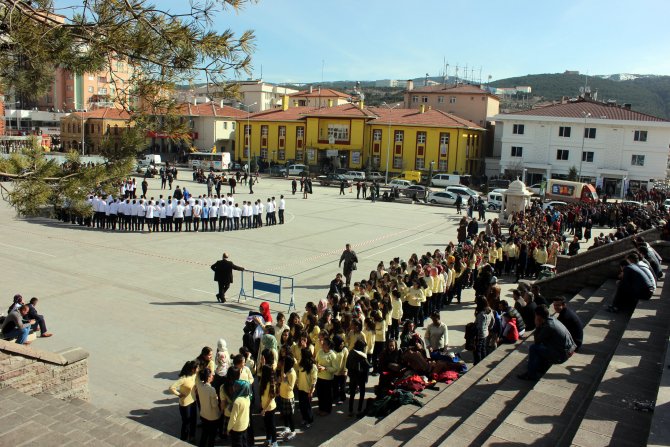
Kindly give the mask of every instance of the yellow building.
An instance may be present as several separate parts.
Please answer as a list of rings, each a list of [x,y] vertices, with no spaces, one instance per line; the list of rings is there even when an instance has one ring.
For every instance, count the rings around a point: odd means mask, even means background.
[[[485,130],[473,123],[441,111],[423,108],[418,109],[396,109],[364,107],[360,104],[348,104],[320,108],[302,107],[290,107],[285,99],[282,108],[256,113],[238,121],[237,153],[245,161],[258,157],[262,161],[283,164],[290,161],[307,164],[317,171],[343,168],[358,170],[368,167],[373,170],[386,170],[387,152],[389,172],[398,173],[404,170],[429,171],[432,162],[434,172],[480,173],[481,166],[483,134]]]
[[[72,113],[61,119],[61,139],[63,151],[79,151],[86,155],[99,153],[101,144],[105,138],[110,138],[114,145],[118,145],[122,135],[126,128],[132,126],[129,113],[125,110],[114,108],[102,108],[91,111]],[[85,143],[82,149],[82,138]]]

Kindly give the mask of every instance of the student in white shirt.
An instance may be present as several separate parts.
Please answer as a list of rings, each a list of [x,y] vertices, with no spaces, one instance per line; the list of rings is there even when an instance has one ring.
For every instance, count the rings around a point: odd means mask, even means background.
[[[153,221],[154,217],[154,208],[153,201],[149,201],[146,205],[145,210],[145,220],[148,226],[148,231],[151,233],[153,229],[154,225]]]
[[[173,219],[175,228],[175,232],[182,232],[182,226],[184,218],[184,208],[183,201],[181,200],[174,205],[173,210]]]
[[[186,232],[190,232],[192,228],[192,224],[193,220],[192,215],[192,205],[190,204],[190,200],[189,198],[189,202],[187,202],[184,208],[184,221],[186,229]]]
[[[234,211],[234,226],[235,230],[239,230],[240,229],[240,225],[241,209],[239,206],[239,204],[235,204]]]
[[[162,203],[160,209],[160,221],[161,231],[165,233],[167,226],[167,207],[165,203]]]
[[[145,221],[146,211],[146,207],[144,199],[140,199],[139,201],[138,218],[138,228],[140,231],[144,231]]]
[[[279,222],[280,224],[284,224],[285,201],[285,200],[283,195],[280,196],[279,207]]]
[[[194,231],[197,232],[199,231],[200,222],[202,213],[202,208],[200,204],[200,200],[196,200],[192,210],[193,218]]]
[[[209,207],[209,217],[210,231],[216,231],[216,226],[218,214],[218,211],[219,207],[215,205],[214,201],[212,201]]]
[[[234,228],[234,213],[235,215],[233,203],[232,201],[228,203],[227,216],[227,226],[229,231],[232,231]]]
[[[173,231],[173,218],[174,208],[175,204],[171,196],[169,196],[167,201],[166,208],[166,231],[171,232]]]
[[[227,218],[227,213],[228,207],[224,199],[222,199],[220,204],[219,207],[218,215],[219,227],[219,231],[225,231],[226,222]]]

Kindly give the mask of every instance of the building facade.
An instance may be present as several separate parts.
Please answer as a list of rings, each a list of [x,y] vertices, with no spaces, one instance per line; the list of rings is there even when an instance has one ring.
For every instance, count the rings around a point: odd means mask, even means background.
[[[509,176],[524,176],[528,185],[552,178],[566,178],[572,168],[583,181],[593,183],[606,195],[618,197],[628,188],[632,190],[648,185],[651,181],[665,179],[670,139],[670,121],[633,111],[627,106],[620,106],[581,98],[526,111],[498,115],[491,117],[496,123],[497,133],[493,155],[500,155],[500,173]]]
[[[114,147],[119,147],[123,133],[133,125],[130,115],[127,111],[116,108],[102,108],[91,111],[71,113],[61,119],[60,132],[63,151],[77,151],[85,155],[96,154],[100,153],[101,147],[108,139]]]
[[[314,172],[345,168],[355,170],[367,168],[385,171],[388,162],[389,173],[398,173],[404,170],[455,172],[463,174],[479,172],[482,155],[482,143],[485,129],[461,118],[433,109],[395,109],[366,107],[360,103],[318,108],[302,106],[290,107],[288,97],[281,108],[257,113],[238,121],[237,153],[241,153],[243,161],[257,158],[263,161],[283,164],[289,162],[303,163],[310,166]]]
[[[241,99],[229,98],[223,98],[223,104],[235,107],[243,107],[245,111],[249,109],[250,113],[272,109],[281,106],[283,96],[293,94],[298,92],[297,90],[284,87],[259,80],[250,80],[248,81],[241,81],[236,84]],[[189,90],[179,92],[178,99],[185,102],[205,102],[214,101],[220,103],[221,99],[217,97],[217,88],[205,85]]]
[[[329,107],[343,105],[351,102],[351,95],[327,88],[315,87],[310,86],[307,90],[300,91],[289,95],[290,100],[293,106],[303,106],[315,108]]]
[[[483,89],[478,86],[466,84],[445,84],[431,85],[414,88],[413,81],[407,81],[407,89],[404,93],[404,107],[417,109],[422,106],[443,111],[470,121],[482,127],[486,127],[488,118],[498,114],[500,101],[498,97]]]

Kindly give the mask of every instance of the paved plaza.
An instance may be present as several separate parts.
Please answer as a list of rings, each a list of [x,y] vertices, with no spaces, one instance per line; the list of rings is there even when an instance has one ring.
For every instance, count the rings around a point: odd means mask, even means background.
[[[0,207],[0,248],[3,270],[2,296],[6,307],[15,293],[40,297],[39,309],[46,317],[53,338],[36,340],[34,347],[54,351],[78,345],[89,352],[91,403],[177,436],[179,429],[178,400],[166,391],[185,361],[195,358],[203,346],[215,347],[219,338],[226,339],[231,352],[241,345],[243,320],[249,310],[258,308],[259,300],[237,303],[240,276],[237,271],[226,305],[217,304],[214,294],[216,289],[210,265],[228,251],[233,262],[248,269],[294,277],[296,305],[302,315],[305,303],[325,297],[329,282],[339,270],[337,263],[345,243],[351,243],[360,261],[355,279],[366,277],[379,261],[399,257],[407,260],[410,254],[443,249],[450,240],[455,241],[458,216],[453,208],[356,200],[355,191],[339,197],[339,189],[316,186],[308,199],[290,193],[290,182],[282,179],[263,179],[254,187],[255,193],[252,197],[244,185],[239,186],[236,201],[286,196],[286,224],[245,231],[202,233],[125,233],[94,230],[47,219],[21,220],[4,202]],[[462,350],[464,325],[474,319],[473,290],[463,291],[464,304],[443,311],[443,320],[449,327],[450,344],[456,352]],[[338,411],[325,421],[317,420],[309,437],[301,434],[289,445],[314,445],[353,422]],[[206,186],[190,181],[190,171],[181,171],[189,180],[177,180],[173,185],[185,186],[194,195],[206,193]],[[159,191],[160,181],[151,178],[148,196],[169,195],[167,191]],[[287,308],[271,305],[272,314]],[[506,295],[511,285],[502,285]]]

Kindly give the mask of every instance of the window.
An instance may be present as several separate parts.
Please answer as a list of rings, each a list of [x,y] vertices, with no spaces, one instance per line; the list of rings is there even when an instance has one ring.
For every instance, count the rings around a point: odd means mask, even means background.
[[[87,90],[89,93],[93,93],[94,92],[94,88],[93,86],[89,86],[87,89]]]
[[[251,126],[249,125],[245,125],[244,128],[244,134],[247,136],[249,136],[251,132]]]
[[[558,149],[556,155],[556,159],[559,160],[568,160],[569,158],[569,150],[562,149]]]
[[[445,100],[444,96],[438,96],[438,103],[444,103],[445,101]]]
[[[283,149],[279,149],[277,153],[278,155],[278,160],[285,160],[285,150]]]
[[[402,164],[403,166],[402,160],[402,156],[394,156],[393,161],[393,168],[396,169],[402,169]]]
[[[98,88],[98,94],[101,95],[106,95],[107,93],[107,88]]]
[[[456,98],[455,96],[451,96],[449,100],[450,105],[451,104],[455,104],[456,102]]]
[[[419,101],[419,97],[415,95],[413,96],[412,97],[412,102],[414,103],[418,103]]]
[[[304,136],[304,127],[297,127],[296,132],[296,134],[297,138],[303,138]]]
[[[107,83],[107,78],[104,76],[99,76],[98,78],[98,82],[101,83]]]
[[[568,127],[562,126],[560,127],[559,128],[559,137],[569,138],[571,134],[571,127]]]
[[[634,141],[642,142],[646,142],[647,140],[647,131],[636,130],[634,133]]]
[[[513,134],[524,135],[525,125],[521,124],[514,124],[513,127]]]
[[[395,139],[394,137],[395,142],[400,143],[402,143],[404,139],[404,131],[395,131]]]
[[[286,135],[286,127],[284,126],[279,126],[278,129],[278,133],[279,137],[285,137]]]
[[[438,161],[438,170],[441,172],[446,172],[448,167],[447,161],[446,159],[442,159]]]
[[[595,139],[596,137],[596,128],[585,128],[584,133],[584,138],[589,139]]]
[[[71,85],[67,85],[66,88],[67,91],[71,91],[73,90],[73,86]]]
[[[234,122],[232,122],[232,129],[235,130],[236,128],[236,123]]]
[[[226,130],[228,127],[228,122],[224,122],[223,125],[224,130]]]
[[[427,103],[428,101],[428,97],[426,96],[422,96],[421,101],[423,103]]]
[[[631,165],[636,166],[644,166],[645,159],[645,155],[632,155]]]
[[[417,132],[417,144],[425,144],[426,142],[426,132]]]
[[[376,168],[379,168],[381,161],[381,160],[380,156],[374,156],[370,159],[372,159],[372,166]]]
[[[594,158],[594,152],[590,151],[587,151],[582,153],[582,162],[589,162],[589,163],[593,162]]]
[[[335,141],[349,141],[349,129],[347,125],[337,124],[328,124],[328,139],[330,140],[331,137],[333,137]]]
[[[303,150],[296,150],[296,156],[295,154],[296,160],[297,161],[303,161]]]
[[[261,127],[261,136],[263,137],[267,137],[268,135],[268,126],[264,125],[262,126]]]
[[[382,130],[376,129],[377,130],[373,130],[373,141],[380,142],[382,138]]]
[[[522,147],[514,146],[512,146],[511,149],[511,157],[522,157],[523,149]]]
[[[416,160],[416,168],[417,170],[421,170],[425,168],[425,162],[424,158],[421,158],[417,157]]]

